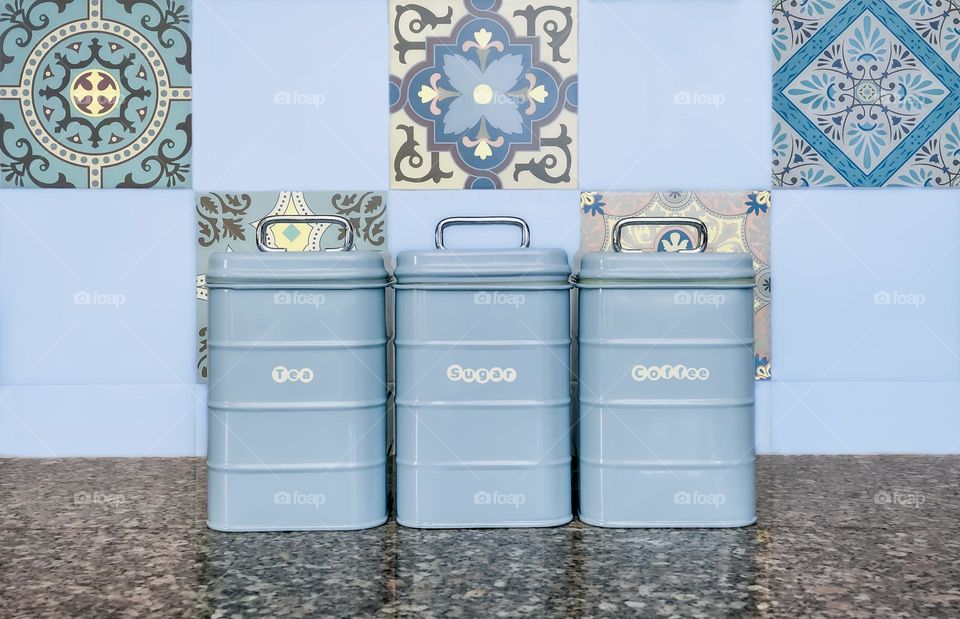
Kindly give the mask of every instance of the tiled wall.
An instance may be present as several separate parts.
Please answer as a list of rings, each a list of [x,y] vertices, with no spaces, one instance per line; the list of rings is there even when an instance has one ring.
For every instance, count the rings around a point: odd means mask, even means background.
[[[205,437],[204,390],[195,383],[195,217],[193,192],[187,189],[95,190],[3,189],[0,198],[0,455],[159,455],[203,453]],[[880,190],[775,190],[773,197],[773,381],[758,383],[758,448],[770,452],[960,452],[960,259],[960,195],[950,190],[887,188]],[[193,188],[199,191],[391,189],[387,0],[193,0]],[[771,4],[753,0],[580,0],[577,187],[587,190],[626,191],[663,189],[732,190],[771,188]],[[449,213],[519,213],[530,221],[535,246],[561,246],[573,256],[579,243],[579,198],[576,188],[480,192],[390,190],[387,210],[389,251],[430,246],[435,220]],[[304,104],[285,104],[277,93],[299,93]],[[88,293],[95,302],[76,304],[76,294]]]

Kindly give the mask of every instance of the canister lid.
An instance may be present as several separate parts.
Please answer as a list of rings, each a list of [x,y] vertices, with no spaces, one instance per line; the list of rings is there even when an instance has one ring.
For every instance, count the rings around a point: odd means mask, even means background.
[[[438,223],[435,232],[436,250],[416,251],[404,251],[397,255],[397,288],[441,285],[449,288],[497,285],[501,287],[569,287],[569,269],[566,253],[558,249],[530,249],[530,232],[528,224],[522,219],[514,216],[460,216],[445,218]],[[491,225],[517,226],[521,234],[520,247],[515,249],[472,249],[450,250],[444,246],[444,229],[455,226],[481,227]]]
[[[210,256],[206,280],[209,288],[296,288],[302,289],[341,287],[386,287],[390,282],[384,253],[372,251],[341,251],[337,252],[305,252],[261,253],[244,252],[216,253]]]
[[[398,287],[420,284],[436,284],[465,285],[502,283],[506,285],[525,286],[539,284],[551,286],[567,286],[570,273],[566,252],[559,249],[542,249],[520,248],[512,249],[417,250],[400,252],[397,257],[396,279]]]
[[[680,253],[660,252],[638,253],[595,252],[582,255],[580,271],[573,279],[578,287],[663,287],[675,283],[687,285],[693,284],[729,287],[752,287],[756,279],[751,255],[744,253]]]

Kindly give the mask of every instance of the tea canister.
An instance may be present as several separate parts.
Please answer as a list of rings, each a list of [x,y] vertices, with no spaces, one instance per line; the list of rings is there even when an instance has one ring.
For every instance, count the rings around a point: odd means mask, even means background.
[[[261,221],[257,230],[258,247],[267,253],[219,253],[211,256],[207,279],[209,291],[208,486],[208,527],[225,531],[316,530],[360,529],[380,525],[387,519],[387,416],[385,295],[390,282],[381,253],[352,250],[353,234],[349,221],[339,216],[271,216]],[[267,248],[268,230],[303,224],[343,226],[345,243],[339,249],[320,252],[287,253]]]
[[[685,218],[624,218],[612,229],[613,252],[585,254],[575,281],[579,298],[579,518],[589,524],[608,527],[737,527],[755,522],[753,306],[754,269],[749,254],[704,253],[708,242],[706,226],[700,220]],[[696,230],[700,239],[696,247],[671,253],[643,252],[622,247],[621,237],[627,226],[669,226]]]
[[[459,217],[442,220],[436,228],[436,250],[400,252],[396,262],[396,420],[397,520],[404,526],[424,528],[530,527],[557,526],[572,520],[569,372],[569,265],[562,249],[529,249],[529,227],[516,217]],[[502,224],[518,226],[523,236],[520,249],[454,250],[444,248],[444,230],[450,226]]]

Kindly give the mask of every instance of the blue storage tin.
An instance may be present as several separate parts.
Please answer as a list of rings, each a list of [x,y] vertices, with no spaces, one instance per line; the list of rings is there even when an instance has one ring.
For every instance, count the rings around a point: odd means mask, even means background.
[[[579,517],[587,524],[609,527],[736,527],[755,522],[753,308],[754,270],[749,254],[702,253],[707,245],[707,228],[699,220],[684,218],[651,219],[626,217],[612,229],[614,252],[584,254],[575,282],[579,297]],[[699,231],[699,247],[675,253],[643,253],[620,246],[621,230],[630,225],[685,225]]]
[[[348,220],[335,216],[265,217],[257,231],[258,246],[265,250],[267,227],[295,223],[324,223],[340,225],[346,230],[344,246],[338,251],[294,253],[220,253],[211,255],[207,277],[209,292],[208,491],[208,527],[225,531],[317,530],[361,529],[381,524],[387,520],[386,496],[387,418],[385,295],[390,282],[381,253],[351,251],[353,235]]]
[[[572,520],[569,373],[569,270],[566,254],[560,250],[529,249],[529,231],[524,221],[513,217],[447,218],[437,226],[437,251],[409,251],[398,254],[396,276],[396,417],[397,519],[401,525],[423,528],[558,526]],[[487,250],[445,250],[442,233],[447,226],[462,224],[510,224],[519,226],[524,236],[521,249]]]

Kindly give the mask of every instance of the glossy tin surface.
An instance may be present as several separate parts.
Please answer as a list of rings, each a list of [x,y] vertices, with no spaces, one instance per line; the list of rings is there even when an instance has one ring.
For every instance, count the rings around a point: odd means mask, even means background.
[[[387,519],[386,500],[387,411],[385,289],[390,283],[381,253],[352,251],[287,254],[222,253],[211,256],[208,277],[210,311],[209,348],[208,526],[218,530],[243,531],[365,528],[383,523]]]
[[[748,254],[630,253],[585,254],[576,281],[579,298],[579,517],[589,524],[613,527],[709,527],[742,526],[755,522],[753,334],[752,290],[755,275]]]
[[[564,251],[525,249],[513,250],[448,250],[403,252],[397,256],[396,311],[397,394],[396,406],[397,516],[401,525],[426,528],[556,526],[572,519],[569,372],[569,269]]]

